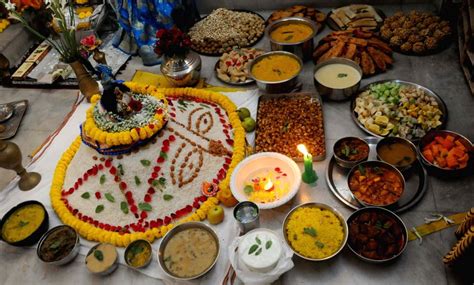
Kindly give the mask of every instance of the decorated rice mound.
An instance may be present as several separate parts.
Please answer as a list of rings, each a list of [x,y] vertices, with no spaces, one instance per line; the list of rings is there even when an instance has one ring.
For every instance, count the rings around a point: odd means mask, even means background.
[[[134,143],[147,142],[123,155],[103,155],[97,152],[97,148],[82,143],[81,137],[77,137],[59,161],[55,173],[50,195],[54,209],[64,223],[74,227],[85,239],[125,246],[137,239],[146,239],[150,241],[161,237],[177,223],[206,219],[208,208],[222,201],[226,206],[234,201],[228,185],[231,172],[244,155],[245,135],[233,103],[221,94],[194,89],[157,89],[153,87],[125,83],[135,97],[141,94],[161,99],[160,114],[167,114],[168,122],[157,132],[149,125],[141,126],[139,130],[126,131],[117,129],[115,133],[110,129],[106,131],[117,137],[110,139],[108,145],[128,140],[121,137],[129,135],[133,141],[137,134],[128,134],[135,131],[140,135]],[[88,122],[100,99],[97,95],[88,113]],[[214,191],[208,191],[207,187],[213,187]],[[99,128],[100,123],[95,122],[95,127]],[[168,109],[161,110],[167,104]],[[88,128],[86,122],[83,129]]]

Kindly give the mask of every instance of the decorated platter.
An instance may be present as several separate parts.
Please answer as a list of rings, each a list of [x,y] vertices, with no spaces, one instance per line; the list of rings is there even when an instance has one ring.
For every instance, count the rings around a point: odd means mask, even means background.
[[[248,66],[255,57],[264,53],[264,51],[260,49],[250,48],[244,48],[242,49],[237,49],[223,54],[216,63],[214,67],[215,74],[217,79],[224,83],[232,85],[240,86],[250,84],[256,81],[250,77],[248,73]]]
[[[159,121],[152,121],[148,125],[117,133],[107,133],[92,129],[88,134],[92,137],[112,144],[129,142],[133,140],[150,140],[147,144],[141,146],[124,155],[104,155],[99,153],[97,149],[83,143],[79,135],[58,161],[51,189],[51,199],[53,208],[63,222],[72,227],[85,239],[123,247],[138,239],[145,239],[151,242],[167,233],[177,223],[202,220],[206,218],[208,210],[220,201],[225,205],[232,204],[233,199],[229,187],[230,176],[235,166],[244,156],[245,134],[233,103],[222,94],[196,89],[158,89],[154,87],[127,82],[125,84],[132,92],[158,98],[165,98],[167,105],[166,115],[168,122],[154,136],[152,131],[158,127]],[[101,98],[96,95],[90,108],[94,109],[97,104],[102,104]],[[203,191],[204,185],[212,185],[216,191]]]
[[[429,89],[416,83],[400,80],[382,80],[370,84],[362,88],[358,94],[352,98],[350,107],[352,113],[352,117],[357,126],[369,134],[376,137],[395,136],[399,136],[413,141],[417,141],[423,137],[430,129],[440,129],[445,127],[448,117],[448,111],[445,102],[436,93]],[[419,114],[418,110],[423,110]]]
[[[428,187],[428,176],[426,171],[419,160],[417,160],[410,169],[402,173],[405,180],[405,190],[402,196],[398,202],[387,208],[397,213],[406,211],[414,206],[422,199],[426,192]],[[331,191],[342,203],[351,208],[356,210],[365,207],[354,198],[354,197],[348,186],[347,179],[350,169],[340,167],[333,156],[329,162],[326,172],[326,181],[328,186]],[[376,145],[380,140],[380,138],[374,137],[365,137],[364,140],[369,144],[370,150],[368,161],[376,160]]]

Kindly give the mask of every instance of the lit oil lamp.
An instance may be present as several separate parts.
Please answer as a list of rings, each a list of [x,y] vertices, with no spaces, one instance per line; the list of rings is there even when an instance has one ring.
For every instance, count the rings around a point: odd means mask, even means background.
[[[264,185],[263,189],[266,191],[270,191],[274,189],[274,183],[270,180],[272,179],[268,179],[267,183]]]
[[[317,181],[318,177],[316,173],[313,168],[313,166],[312,155],[308,152],[306,146],[300,143],[297,147],[298,151],[299,151],[303,154],[304,158],[304,171],[302,175],[302,179],[305,183],[309,184],[313,183]]]

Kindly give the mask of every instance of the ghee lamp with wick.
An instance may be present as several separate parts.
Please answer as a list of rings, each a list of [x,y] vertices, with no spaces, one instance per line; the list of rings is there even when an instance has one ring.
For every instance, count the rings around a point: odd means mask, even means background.
[[[313,168],[313,164],[312,155],[308,152],[304,144],[299,144],[297,147],[298,151],[299,151],[303,154],[304,158],[304,171],[302,175],[302,179],[306,184],[310,184],[316,182],[318,178],[317,174]]]

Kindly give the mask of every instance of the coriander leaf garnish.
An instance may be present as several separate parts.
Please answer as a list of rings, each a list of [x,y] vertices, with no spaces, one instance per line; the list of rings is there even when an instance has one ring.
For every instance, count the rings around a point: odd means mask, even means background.
[[[127,202],[123,201],[122,201],[120,205],[120,207],[122,211],[124,214],[128,214],[129,212],[129,210]]]
[[[95,210],[95,213],[99,213],[103,211],[105,207],[103,206],[105,205],[98,205]]]
[[[258,248],[258,246],[259,245],[255,244],[251,246],[248,253],[250,255],[255,252]]]
[[[81,197],[81,198],[85,199],[89,199],[90,197],[90,193],[88,192],[86,192],[82,194]]]
[[[340,73],[336,76],[338,76],[338,78],[343,78],[348,76],[348,74],[346,73]]]
[[[115,203],[115,198],[111,195],[113,194],[107,193],[105,193],[105,197],[108,201],[113,203],[114,201]]]
[[[141,164],[146,167],[149,166],[150,166],[151,162],[151,161],[144,159],[145,160],[140,160]]]
[[[316,231],[313,227],[305,227],[303,230],[305,234],[307,234],[313,237],[316,237],[317,236],[317,232]]]
[[[95,250],[94,252],[94,256],[97,260],[102,261],[103,261],[104,257],[102,251],[98,250]]]
[[[272,240],[268,240],[265,245],[265,247],[267,250],[271,247],[272,243]]]
[[[146,203],[139,203],[139,205],[138,206],[140,210],[146,211],[150,211],[152,210],[152,206],[150,204]]]

